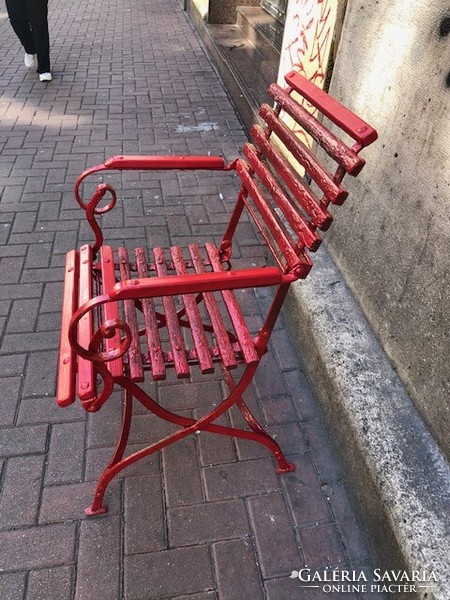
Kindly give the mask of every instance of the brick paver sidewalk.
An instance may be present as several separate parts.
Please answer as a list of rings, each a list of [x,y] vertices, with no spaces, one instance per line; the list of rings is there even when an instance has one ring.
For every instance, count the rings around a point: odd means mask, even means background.
[[[82,509],[90,503],[96,478],[111,454],[120,418],[120,397],[116,394],[98,414],[88,417],[77,405],[63,411],[54,404],[55,374],[64,255],[67,250],[91,239],[71,192],[75,178],[84,168],[118,153],[213,153],[232,159],[246,138],[226,93],[177,0],[49,0],[54,82],[45,85],[23,66],[23,54],[4,12],[0,12],[0,119],[0,331],[1,335],[0,484],[0,599],[5,600],[116,600],[167,600],[280,600],[321,597],[317,589],[304,589],[288,575],[303,566],[358,568],[368,564],[367,552],[354,521],[338,465],[328,445],[317,408],[281,323],[248,397],[251,405],[297,466],[296,473],[276,476],[271,459],[263,447],[204,434],[184,441],[133,467],[112,485],[107,497],[110,510],[106,516],[85,520]],[[237,190],[231,176],[185,173],[166,177],[131,174],[119,178],[120,202],[104,222],[111,243],[131,241],[166,246],[194,236],[201,240],[220,233]],[[198,414],[221,393],[219,380],[212,377],[193,386],[174,381],[155,390],[160,402],[189,414]],[[133,435],[134,448],[145,442],[160,425],[153,416],[143,415]],[[265,294],[248,292],[245,299],[246,311],[257,325]],[[249,225],[241,256],[260,258],[257,240]]]

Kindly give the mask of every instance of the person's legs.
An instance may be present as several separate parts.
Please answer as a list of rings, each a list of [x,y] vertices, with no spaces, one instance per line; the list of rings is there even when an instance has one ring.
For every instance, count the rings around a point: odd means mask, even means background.
[[[11,25],[25,50],[26,53],[32,55],[36,53],[35,43],[31,31],[27,16],[27,0],[6,0],[6,5]]]
[[[50,60],[49,56],[50,48],[48,24],[48,0],[26,0],[26,13],[31,29],[34,42],[35,51],[37,55],[38,63],[37,72],[41,74],[50,72]]]

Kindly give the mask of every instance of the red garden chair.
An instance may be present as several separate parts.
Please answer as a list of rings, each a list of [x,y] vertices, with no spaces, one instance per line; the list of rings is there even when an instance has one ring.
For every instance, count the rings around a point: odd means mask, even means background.
[[[348,195],[341,183],[346,173],[356,176],[365,164],[358,152],[377,138],[375,130],[323,91],[297,73],[286,75],[287,89],[272,84],[268,90],[275,102],[275,109],[263,103],[259,114],[266,127],[254,125],[250,133],[252,143],[245,144],[242,157],[227,165],[221,157],[201,156],[116,156],[84,172],[76,182],[75,195],[95,235],[95,243],[68,252],[66,261],[57,400],[60,406],[68,406],[78,397],[86,411],[98,411],[118,384],[124,391],[122,428],[114,455],[99,480],[92,505],[85,510],[89,516],[107,511],[102,500],[108,484],[125,467],[193,433],[204,431],[251,440],[264,445],[275,457],[279,474],[293,470],[276,442],[261,427],[242,398],[264,354],[278,315],[291,283],[306,277],[312,266],[308,251],[315,251],[322,242],[317,230],[327,230],[332,221],[329,204],[341,204]],[[103,243],[103,235],[95,217],[112,210],[116,202],[115,190],[107,183],[99,184],[88,203],[81,198],[80,187],[87,176],[109,170],[131,170],[172,170],[201,169],[237,172],[241,185],[236,204],[220,244],[206,243],[202,248],[194,241],[185,249],[173,245],[169,250],[137,248],[131,258],[125,247],[114,250]],[[200,419],[184,417],[161,406],[142,388],[147,376],[156,381],[165,380],[168,369],[174,369],[177,378],[188,378],[194,365],[204,374],[212,373],[219,363],[230,394]],[[244,211],[248,212],[273,257],[272,266],[233,269],[232,250],[235,231]],[[131,423],[133,397],[157,416],[177,426],[175,432],[124,458]],[[252,335],[233,290],[263,286],[274,287],[274,295],[264,323],[256,335]],[[314,141],[313,146],[335,166],[326,168],[317,157],[284,122],[283,114],[289,115]],[[216,420],[235,404],[249,426],[243,429],[218,424]],[[351,143],[346,143],[298,102],[299,97],[306,99],[313,111],[324,114]],[[243,364],[243,374],[236,382],[230,371]],[[301,176],[291,157],[303,167],[305,174]],[[105,195],[109,203],[105,206],[99,206]]]

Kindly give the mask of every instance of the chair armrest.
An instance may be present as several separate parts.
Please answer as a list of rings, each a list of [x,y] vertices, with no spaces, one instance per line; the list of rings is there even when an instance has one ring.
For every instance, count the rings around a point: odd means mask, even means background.
[[[219,291],[276,285],[293,279],[289,276],[285,276],[277,267],[257,267],[257,268],[208,273],[154,277],[128,280],[116,283],[110,295],[111,300],[139,299],[144,298]]]
[[[127,156],[119,155],[107,159],[104,163],[105,169],[128,170],[132,169],[141,170],[169,170],[174,169],[178,170],[197,169],[224,170],[226,166],[224,159],[218,156],[147,156],[131,155]]]

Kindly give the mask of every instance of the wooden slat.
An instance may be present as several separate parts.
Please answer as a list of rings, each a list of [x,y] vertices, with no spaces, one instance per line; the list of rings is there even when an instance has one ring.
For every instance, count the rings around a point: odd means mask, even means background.
[[[296,251],[294,242],[279,218],[270,207],[253,176],[247,163],[240,159],[237,159],[235,167],[250,196],[254,202],[257,208],[259,213],[270,231],[275,241],[286,260],[290,268],[295,266],[300,262]],[[248,199],[244,199],[249,208]]]
[[[298,162],[305,168],[307,172],[322,190],[330,202],[337,204],[342,204],[348,194],[339,184],[334,182],[333,176],[317,159],[313,154],[289,128],[281,121],[276,113],[268,105],[264,104],[260,107],[259,114],[267,124],[270,130],[275,133]]]
[[[360,143],[362,147],[367,146],[372,143],[377,139],[377,134],[376,130],[354,113],[334,98],[294,70],[285,75],[286,82],[313,105],[354,139]]]
[[[229,290],[225,290],[221,292],[232,322],[246,363],[249,364],[255,364],[259,362],[259,356],[256,351],[254,343],[237,301],[233,292]],[[219,254],[217,248],[211,243],[206,243],[206,249],[214,270],[217,272],[224,271],[223,266],[219,258]]]
[[[153,299],[148,298],[141,299],[145,328],[153,379],[157,381],[166,379],[166,373],[163,354],[159,332],[157,319]],[[143,248],[136,248],[135,250],[138,274],[140,278],[148,278],[147,260],[145,252]]]
[[[309,216],[313,225],[324,231],[328,229],[332,221],[332,215],[326,210],[319,205],[319,200],[306,184],[297,176],[292,171],[281,154],[268,139],[267,135],[259,125],[254,125],[249,133],[258,148],[273,167],[302,207]]]
[[[140,346],[140,341],[138,324],[135,305],[132,300],[125,300],[124,304],[125,320],[130,328],[132,338],[129,350],[128,351],[130,374],[132,380],[138,382],[144,381],[144,375],[141,351]],[[120,275],[122,280],[127,280],[131,279],[131,275],[128,252],[125,247],[119,247],[118,250]]]
[[[79,302],[80,307],[93,297],[93,284],[92,265],[93,261],[92,252],[92,248],[88,244],[80,248],[79,294]],[[78,359],[78,393],[80,400],[87,400],[96,396],[96,382],[93,362],[80,357]],[[88,349],[93,336],[94,320],[94,316],[92,311],[88,311],[80,320],[78,326],[78,342],[84,348]]]
[[[181,332],[174,300],[172,296],[162,296],[163,303],[169,337],[172,349],[175,370],[178,378],[182,378],[189,377],[190,372],[186,356],[186,350]],[[153,249],[158,276],[167,276],[167,269],[163,251],[159,246]]]
[[[112,290],[116,282],[114,261],[114,257],[112,248],[108,246],[102,246],[100,250],[100,262],[102,277],[103,292],[109,294]],[[111,302],[104,305],[103,310],[105,320],[115,320],[119,319],[119,312],[117,302]],[[108,368],[113,376],[119,376],[123,375],[123,362],[121,357],[107,363]],[[120,333],[119,331],[111,338],[106,339],[105,344],[107,350],[115,349],[120,346]]]
[[[198,307],[194,294],[182,294],[183,305],[184,304],[192,335],[199,363],[200,370],[204,373],[211,373],[215,370],[209,349],[208,343]],[[180,247],[174,247],[170,248],[173,263],[178,275],[186,275],[187,271]]]
[[[298,237],[301,247],[306,246],[312,250],[317,250],[321,242],[321,238],[315,233],[306,220],[293,206],[286,196],[276,179],[262,162],[259,158],[254,146],[250,144],[245,144],[243,151],[252,168],[270,193],[275,203],[282,211],[284,215]]]
[[[78,305],[78,254],[76,250],[71,250],[66,256],[64,288],[63,298],[61,330],[60,344],[58,366],[58,379],[56,400],[59,406],[66,407],[73,403],[75,399],[76,361],[75,353],[69,341],[68,334],[70,321]]]
[[[227,368],[233,368],[237,366],[237,362],[235,356],[229,337],[222,319],[218,305],[213,293],[209,292],[204,292],[203,297],[205,301],[206,308],[210,317],[216,340],[222,359],[223,364]],[[197,273],[204,273],[205,270],[198,245],[193,244],[188,247]]]
[[[354,150],[350,148],[307,110],[297,102],[284,90],[276,84],[272,84],[269,89],[269,93],[280,106],[306,131],[314,138],[327,153],[349,173],[353,175],[357,175],[365,164],[365,162]]]

